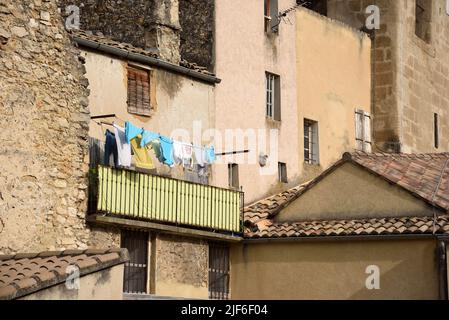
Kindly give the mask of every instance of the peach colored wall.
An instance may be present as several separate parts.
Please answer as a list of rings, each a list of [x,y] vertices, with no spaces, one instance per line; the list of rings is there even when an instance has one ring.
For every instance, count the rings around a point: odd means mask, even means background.
[[[269,160],[275,169],[268,175],[261,175],[259,163],[240,165],[240,184],[244,189],[246,203],[251,202],[294,185],[299,181],[297,143],[298,130],[296,105],[297,101],[295,64],[296,58],[295,38],[296,32],[294,11],[288,16],[293,24],[281,23],[279,35],[266,34],[264,30],[264,2],[260,0],[216,0],[215,46],[216,72],[223,82],[216,87],[216,127],[221,131],[228,129],[279,129],[279,146],[272,152],[268,149]],[[265,71],[280,75],[281,81],[282,122],[278,123],[266,119]],[[227,163],[234,162],[236,157],[228,157],[224,163],[216,167],[216,180],[224,187],[228,186]],[[277,161],[285,162],[288,167],[289,185],[278,183]],[[295,0],[279,0],[279,12],[295,5]],[[245,145],[257,158],[260,152],[257,147]]]
[[[344,24],[319,15],[306,9],[301,8],[296,11],[297,44],[298,100],[299,163],[303,181],[309,180],[341,158],[342,154],[347,151],[352,151],[356,148],[355,131],[355,110],[360,109],[371,113],[371,41],[368,36]],[[320,166],[312,166],[304,163],[304,155],[302,151],[304,147],[304,118],[311,120],[318,121],[319,149]]]

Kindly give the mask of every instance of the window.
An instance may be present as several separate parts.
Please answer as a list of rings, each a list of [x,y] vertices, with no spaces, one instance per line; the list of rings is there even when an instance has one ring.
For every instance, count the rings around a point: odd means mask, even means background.
[[[266,115],[267,117],[277,121],[281,121],[281,109],[280,86],[280,76],[267,72],[266,75]]]
[[[371,126],[371,115],[363,110],[356,110],[355,114],[356,128],[356,149],[360,151],[368,152],[368,153],[372,152]]]
[[[279,182],[286,183],[288,183],[287,171],[287,167],[285,163],[278,162],[278,170]]]
[[[151,115],[150,92],[150,71],[143,69],[136,68],[129,66],[127,70],[128,76],[128,112],[134,114],[145,116]]]
[[[306,163],[313,164],[319,164],[319,157],[318,150],[319,152],[318,139],[318,122],[306,119],[304,121],[304,158]]]
[[[145,232],[123,230],[121,233],[121,247],[128,249],[130,260],[125,264],[123,289],[125,293],[143,294],[147,294],[148,254],[148,248],[149,234]]]
[[[229,185],[230,187],[235,189],[239,189],[239,175],[238,164],[228,164],[228,173]]]
[[[209,299],[225,300],[229,299],[229,281],[230,275],[229,252],[229,246],[225,244],[221,243],[211,242],[209,245]]]
[[[430,42],[431,32],[431,27],[432,5],[432,0],[416,0],[415,7],[415,32],[418,37],[427,42]]]
[[[437,150],[439,147],[439,117],[437,113],[435,113],[434,116],[434,146]]]
[[[264,18],[265,22],[264,26],[265,28],[265,32],[278,32],[278,24],[279,26],[278,17],[278,0],[264,0]]]

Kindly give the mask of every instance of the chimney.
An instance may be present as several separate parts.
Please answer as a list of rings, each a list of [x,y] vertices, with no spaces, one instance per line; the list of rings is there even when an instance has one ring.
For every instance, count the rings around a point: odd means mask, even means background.
[[[180,50],[180,38],[181,28],[179,20],[179,0],[167,0],[163,1],[159,0],[152,0],[151,2],[148,20],[145,24],[144,40],[146,49],[154,48],[158,50],[160,58],[166,60],[178,65],[181,59]]]

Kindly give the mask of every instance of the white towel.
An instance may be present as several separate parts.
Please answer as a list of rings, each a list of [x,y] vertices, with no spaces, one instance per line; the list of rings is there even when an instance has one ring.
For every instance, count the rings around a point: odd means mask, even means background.
[[[114,124],[114,128],[116,140],[118,155],[118,165],[124,167],[130,167],[131,165],[131,147],[129,143],[127,141],[124,128],[121,127]]]

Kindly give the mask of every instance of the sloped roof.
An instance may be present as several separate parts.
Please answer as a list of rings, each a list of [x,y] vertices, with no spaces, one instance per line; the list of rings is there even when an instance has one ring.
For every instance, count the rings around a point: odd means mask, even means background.
[[[359,236],[398,235],[449,234],[449,216],[439,216],[434,221],[434,217],[416,217],[386,218],[359,220],[312,221],[295,223],[275,224],[267,220],[258,222],[253,228],[248,228],[244,238],[254,239],[273,238],[326,237]]]
[[[79,268],[80,276],[82,276],[121,264],[129,260],[128,251],[125,249],[110,249],[104,250],[91,249],[87,250],[76,250],[56,251],[26,254],[6,255],[0,255],[0,300],[15,299],[64,282],[69,275],[66,271],[68,266],[73,265]]]
[[[415,217],[393,218],[358,220],[314,221],[283,224],[276,224],[271,221],[279,212],[306,192],[332,172],[345,163],[352,163],[406,190],[416,197],[445,212],[449,211],[449,153],[427,154],[391,154],[379,153],[371,154],[360,152],[344,154],[343,158],[313,180],[305,184],[257,202],[245,208],[244,217],[246,227],[245,232],[245,238],[315,237],[322,236],[380,235],[389,234],[417,234],[447,233],[448,216],[439,216],[435,222],[433,217]]]
[[[82,39],[94,42],[101,45],[110,47],[119,50],[123,50],[128,52],[137,54],[156,59],[160,59],[158,53],[154,50],[147,50],[132,45],[128,43],[117,41],[111,39],[101,35],[95,35],[91,32],[79,30],[71,30],[70,33],[73,39],[77,42]],[[208,71],[206,67],[199,66],[195,63],[193,63],[183,60],[179,63],[179,67],[180,66],[193,71],[206,75],[211,76],[215,76],[214,74]]]
[[[361,166],[397,185],[429,203],[449,212],[449,153],[423,154],[390,154],[378,153],[374,154],[360,153],[355,153],[351,154],[345,154],[344,158]]]

